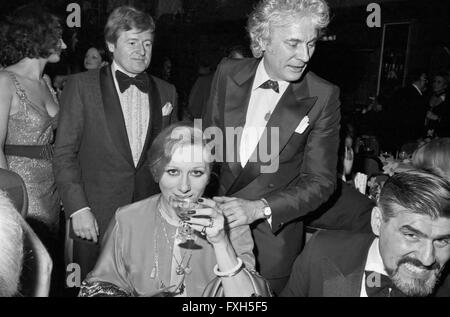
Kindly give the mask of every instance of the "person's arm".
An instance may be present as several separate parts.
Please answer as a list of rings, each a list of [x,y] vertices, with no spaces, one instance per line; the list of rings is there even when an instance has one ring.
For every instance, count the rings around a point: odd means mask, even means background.
[[[56,182],[64,205],[67,220],[71,218],[74,232],[79,237],[97,242],[98,228],[94,214],[90,210],[86,211],[89,206],[88,200],[84,191],[84,185],[81,176],[81,168],[79,164],[78,155],[84,128],[84,106],[82,101],[78,83],[78,77],[72,76],[69,79],[61,96],[61,108],[56,138],[53,162]]]
[[[285,223],[306,215],[315,210],[323,203],[327,201],[335,189],[336,183],[336,169],[339,143],[340,115],[339,88],[333,87],[328,101],[314,125],[308,137],[308,140],[304,150],[303,161],[300,171],[300,177],[296,183],[282,190],[273,193],[265,197],[272,211],[272,227],[275,232]]]
[[[195,210],[197,216],[205,216],[210,217],[213,221],[208,218],[192,218],[188,221],[194,229],[200,232],[204,231],[208,240],[213,246],[217,263],[214,273],[220,278],[225,296],[230,297],[249,297],[253,295],[269,296],[269,292],[261,294],[257,294],[259,290],[255,290],[248,274],[252,274],[253,278],[262,278],[255,273],[254,268],[255,261],[252,252],[253,246],[253,242],[249,228],[244,226],[237,228],[234,234],[229,234],[224,227],[224,217],[214,201],[203,198],[203,208]],[[234,240],[232,245],[230,238]]]
[[[299,173],[298,181],[283,189],[274,192],[264,197],[271,211],[271,228],[275,233],[286,223],[306,215],[315,210],[331,196],[335,189],[336,183],[336,170],[339,140],[339,130],[340,112],[339,91],[337,87],[332,89],[329,100],[322,110],[320,116],[314,124],[308,138],[304,151],[303,161]],[[219,204],[232,228],[242,225],[248,225],[260,219],[266,218],[263,212],[265,204],[261,199],[255,200],[248,200],[237,198],[219,197],[213,198]]]
[[[7,165],[6,158],[4,152],[4,148],[8,126],[9,115],[13,98],[13,87],[11,87],[10,79],[6,73],[2,72],[0,75],[0,168],[7,169]]]

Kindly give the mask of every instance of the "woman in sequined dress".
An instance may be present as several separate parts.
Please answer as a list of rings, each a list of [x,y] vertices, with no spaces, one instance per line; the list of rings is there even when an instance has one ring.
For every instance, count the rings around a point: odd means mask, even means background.
[[[65,44],[62,40],[62,28],[56,17],[34,6],[27,5],[18,9],[11,15],[3,26],[0,42],[0,64],[9,65],[0,72],[0,168],[9,169],[19,174],[25,182],[29,199],[28,215],[27,220],[43,241],[53,240],[57,235],[59,228],[60,202],[54,181],[51,158],[52,154],[52,146],[59,107],[57,98],[48,78],[43,73],[46,63],[57,63],[60,59],[61,51],[66,48]]]
[[[213,200],[201,197],[209,180],[211,160],[202,137],[202,131],[193,127],[193,123],[185,123],[181,122],[168,127],[159,134],[148,153],[150,169],[161,190],[160,194],[121,208],[116,212],[103,241],[101,254],[94,269],[86,278],[81,287],[80,296],[175,296],[179,297],[216,296],[248,296],[255,295],[268,296],[270,292],[264,279],[255,272],[255,260],[253,254],[253,242],[248,225],[226,230],[224,223],[224,217]],[[189,198],[197,202],[184,209],[184,213],[176,212],[179,202]],[[222,290],[215,293],[213,285]]]

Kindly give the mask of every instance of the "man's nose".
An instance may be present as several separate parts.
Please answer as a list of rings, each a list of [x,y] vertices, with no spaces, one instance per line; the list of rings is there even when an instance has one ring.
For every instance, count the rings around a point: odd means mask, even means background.
[[[311,57],[311,50],[309,46],[305,43],[304,44],[298,45],[296,52],[296,58],[300,60],[305,63],[309,62],[309,61]]]
[[[143,43],[141,43],[138,48],[138,51],[140,55],[145,55],[145,47]]]
[[[417,253],[418,254],[418,258],[417,258],[423,265],[428,267],[433,265],[436,261],[435,253],[435,249],[432,241],[428,241],[422,245],[419,249]]]

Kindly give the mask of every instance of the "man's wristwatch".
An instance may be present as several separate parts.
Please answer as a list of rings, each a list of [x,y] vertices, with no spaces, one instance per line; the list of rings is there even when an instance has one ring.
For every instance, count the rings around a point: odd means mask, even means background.
[[[271,208],[270,207],[265,199],[264,198],[260,200],[263,201],[264,205],[263,209],[263,213],[266,220],[267,219],[271,218],[272,214]]]

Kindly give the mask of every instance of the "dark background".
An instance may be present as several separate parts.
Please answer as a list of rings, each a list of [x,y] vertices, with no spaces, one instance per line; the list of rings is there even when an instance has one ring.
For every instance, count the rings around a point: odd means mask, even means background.
[[[310,66],[313,71],[341,88],[342,109],[344,114],[356,111],[371,102],[369,98],[377,96],[377,90],[383,29],[383,24],[395,22],[410,22],[409,39],[402,39],[406,44],[404,71],[406,78],[400,78],[378,96],[380,102],[393,90],[406,82],[408,72],[415,68],[424,68],[431,74],[450,67],[450,0],[381,0],[377,1],[357,0],[329,0],[332,14],[332,20],[328,28],[327,35],[335,35],[335,40],[319,42]],[[74,49],[69,48],[66,53],[66,62],[79,65],[87,47],[93,43],[103,43],[103,29],[108,13],[117,5],[130,4],[145,10],[155,17],[157,24],[157,34],[150,71],[157,75],[161,73],[162,59],[168,56],[172,62],[172,74],[170,81],[176,85],[182,106],[186,104],[189,92],[197,76],[197,71],[200,61],[208,61],[215,66],[226,54],[228,48],[239,44],[249,48],[249,40],[245,30],[246,19],[257,1],[253,0],[96,0],[92,1],[36,0],[65,21],[67,15],[66,8],[69,3],[77,2],[82,7],[81,28],[65,29],[64,40],[70,45],[73,32],[77,33],[78,42]],[[366,19],[369,14],[366,10],[367,5],[373,1],[381,5],[381,28],[369,28],[366,23]],[[7,1],[1,0],[0,11],[3,16],[20,5],[31,2],[23,0]],[[49,73],[58,71],[50,68]]]

